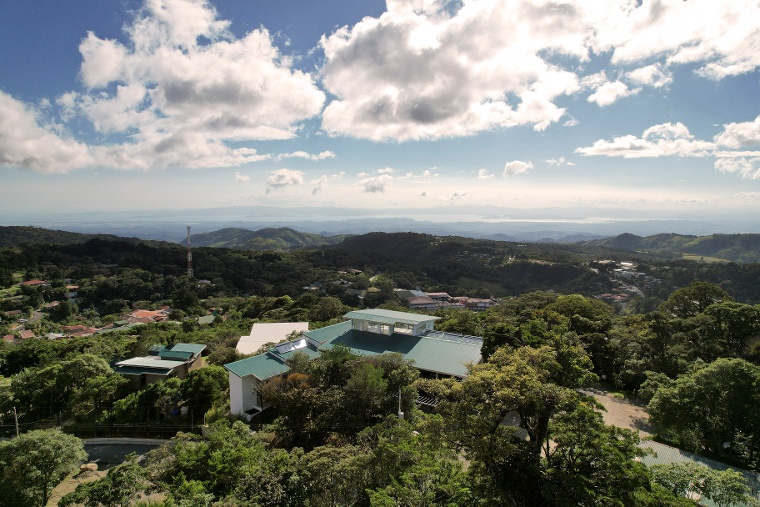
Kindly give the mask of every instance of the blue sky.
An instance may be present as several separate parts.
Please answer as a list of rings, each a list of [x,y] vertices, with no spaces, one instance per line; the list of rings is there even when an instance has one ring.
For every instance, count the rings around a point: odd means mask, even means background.
[[[615,208],[679,213],[736,212],[751,215],[760,210],[760,6],[756,1],[674,0],[583,0],[571,1],[325,0],[320,2],[260,0],[123,0],[119,2],[40,0],[0,4],[0,214],[208,208],[241,205],[294,206],[340,206],[374,209],[493,205],[515,208]]]

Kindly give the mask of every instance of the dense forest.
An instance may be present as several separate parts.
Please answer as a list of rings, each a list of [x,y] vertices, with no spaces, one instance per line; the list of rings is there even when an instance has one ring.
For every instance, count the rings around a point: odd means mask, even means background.
[[[139,464],[132,458],[66,496],[59,505],[246,506],[456,506],[692,506],[695,494],[724,506],[753,504],[743,475],[689,464],[647,466],[639,460],[647,451],[634,431],[605,424],[601,406],[581,389],[598,384],[644,402],[658,439],[747,470],[760,470],[760,306],[755,295],[758,266],[640,259],[637,269],[661,280],[645,296],[621,309],[591,296],[611,284],[610,269],[623,260],[560,248],[412,234],[373,234],[349,238],[332,247],[283,253],[204,248],[195,249],[196,278],[186,276],[186,250],[175,245],[92,238],[77,244],[23,244],[0,250],[2,333],[15,333],[18,314],[31,321],[22,324],[40,336],[77,325],[106,328],[134,309],[170,307],[170,320],[80,337],[17,340],[0,345],[0,426],[4,436],[13,436],[17,416],[22,436],[0,443],[0,506],[44,505],[52,488],[84,458],[79,438],[94,435],[174,437]],[[405,311],[392,288],[413,287],[502,297],[487,311],[439,309],[438,330],[483,337],[483,362],[472,366],[465,380],[421,378],[417,370],[399,355],[359,356],[339,346],[313,360],[297,353],[288,361],[289,373],[267,384],[263,393],[271,407],[250,423],[230,420],[226,364],[239,358],[234,345],[254,322],[310,321],[312,329],[333,323],[361,302],[345,288],[364,289],[364,304]],[[205,343],[204,368],[133,391],[112,366],[116,360],[145,355],[153,344]],[[423,412],[414,404],[420,394],[437,402]],[[66,300],[73,283],[78,289],[76,300]],[[45,285],[23,285],[23,280],[45,280]],[[214,316],[203,325],[198,316]]]

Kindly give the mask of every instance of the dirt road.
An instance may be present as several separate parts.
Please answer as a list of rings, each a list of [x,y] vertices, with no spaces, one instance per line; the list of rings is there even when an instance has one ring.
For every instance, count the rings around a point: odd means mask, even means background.
[[[604,420],[606,424],[638,431],[640,437],[643,438],[653,435],[653,430],[648,420],[648,415],[645,410],[644,405],[631,400],[613,396],[610,392],[605,390],[599,386],[594,386],[596,387],[580,390],[585,394],[592,396],[605,407]]]

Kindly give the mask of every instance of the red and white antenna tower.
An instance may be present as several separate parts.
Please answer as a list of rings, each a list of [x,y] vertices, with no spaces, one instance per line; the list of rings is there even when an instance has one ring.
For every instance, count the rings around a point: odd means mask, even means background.
[[[193,265],[192,258],[191,243],[190,239],[191,235],[191,226],[187,226],[187,235],[188,233],[187,242],[187,250],[188,248],[187,257],[187,274],[189,278],[193,278]]]

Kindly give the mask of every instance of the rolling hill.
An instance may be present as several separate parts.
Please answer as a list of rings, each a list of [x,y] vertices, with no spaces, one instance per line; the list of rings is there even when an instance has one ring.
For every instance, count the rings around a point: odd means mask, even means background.
[[[96,238],[112,240],[131,241],[129,239],[107,234],[95,234],[79,233],[28,226],[0,226],[0,247],[10,247],[19,246],[25,244],[77,244],[84,243],[92,239]]]
[[[229,248],[241,250],[262,250],[289,251],[302,248],[310,248],[340,243],[347,237],[346,235],[330,236],[323,236],[318,234],[302,233],[289,228],[267,228],[254,231],[242,228],[225,228],[213,232],[191,235],[191,243],[193,247],[210,247]],[[186,245],[188,240],[183,240],[181,244]]]
[[[659,255],[679,255],[708,257],[740,263],[749,263],[760,262],[760,234],[715,234],[707,236],[699,236],[672,234],[660,234],[644,237],[628,234],[622,234],[615,237],[582,242],[581,245],[591,247],[601,247],[610,249]]]

